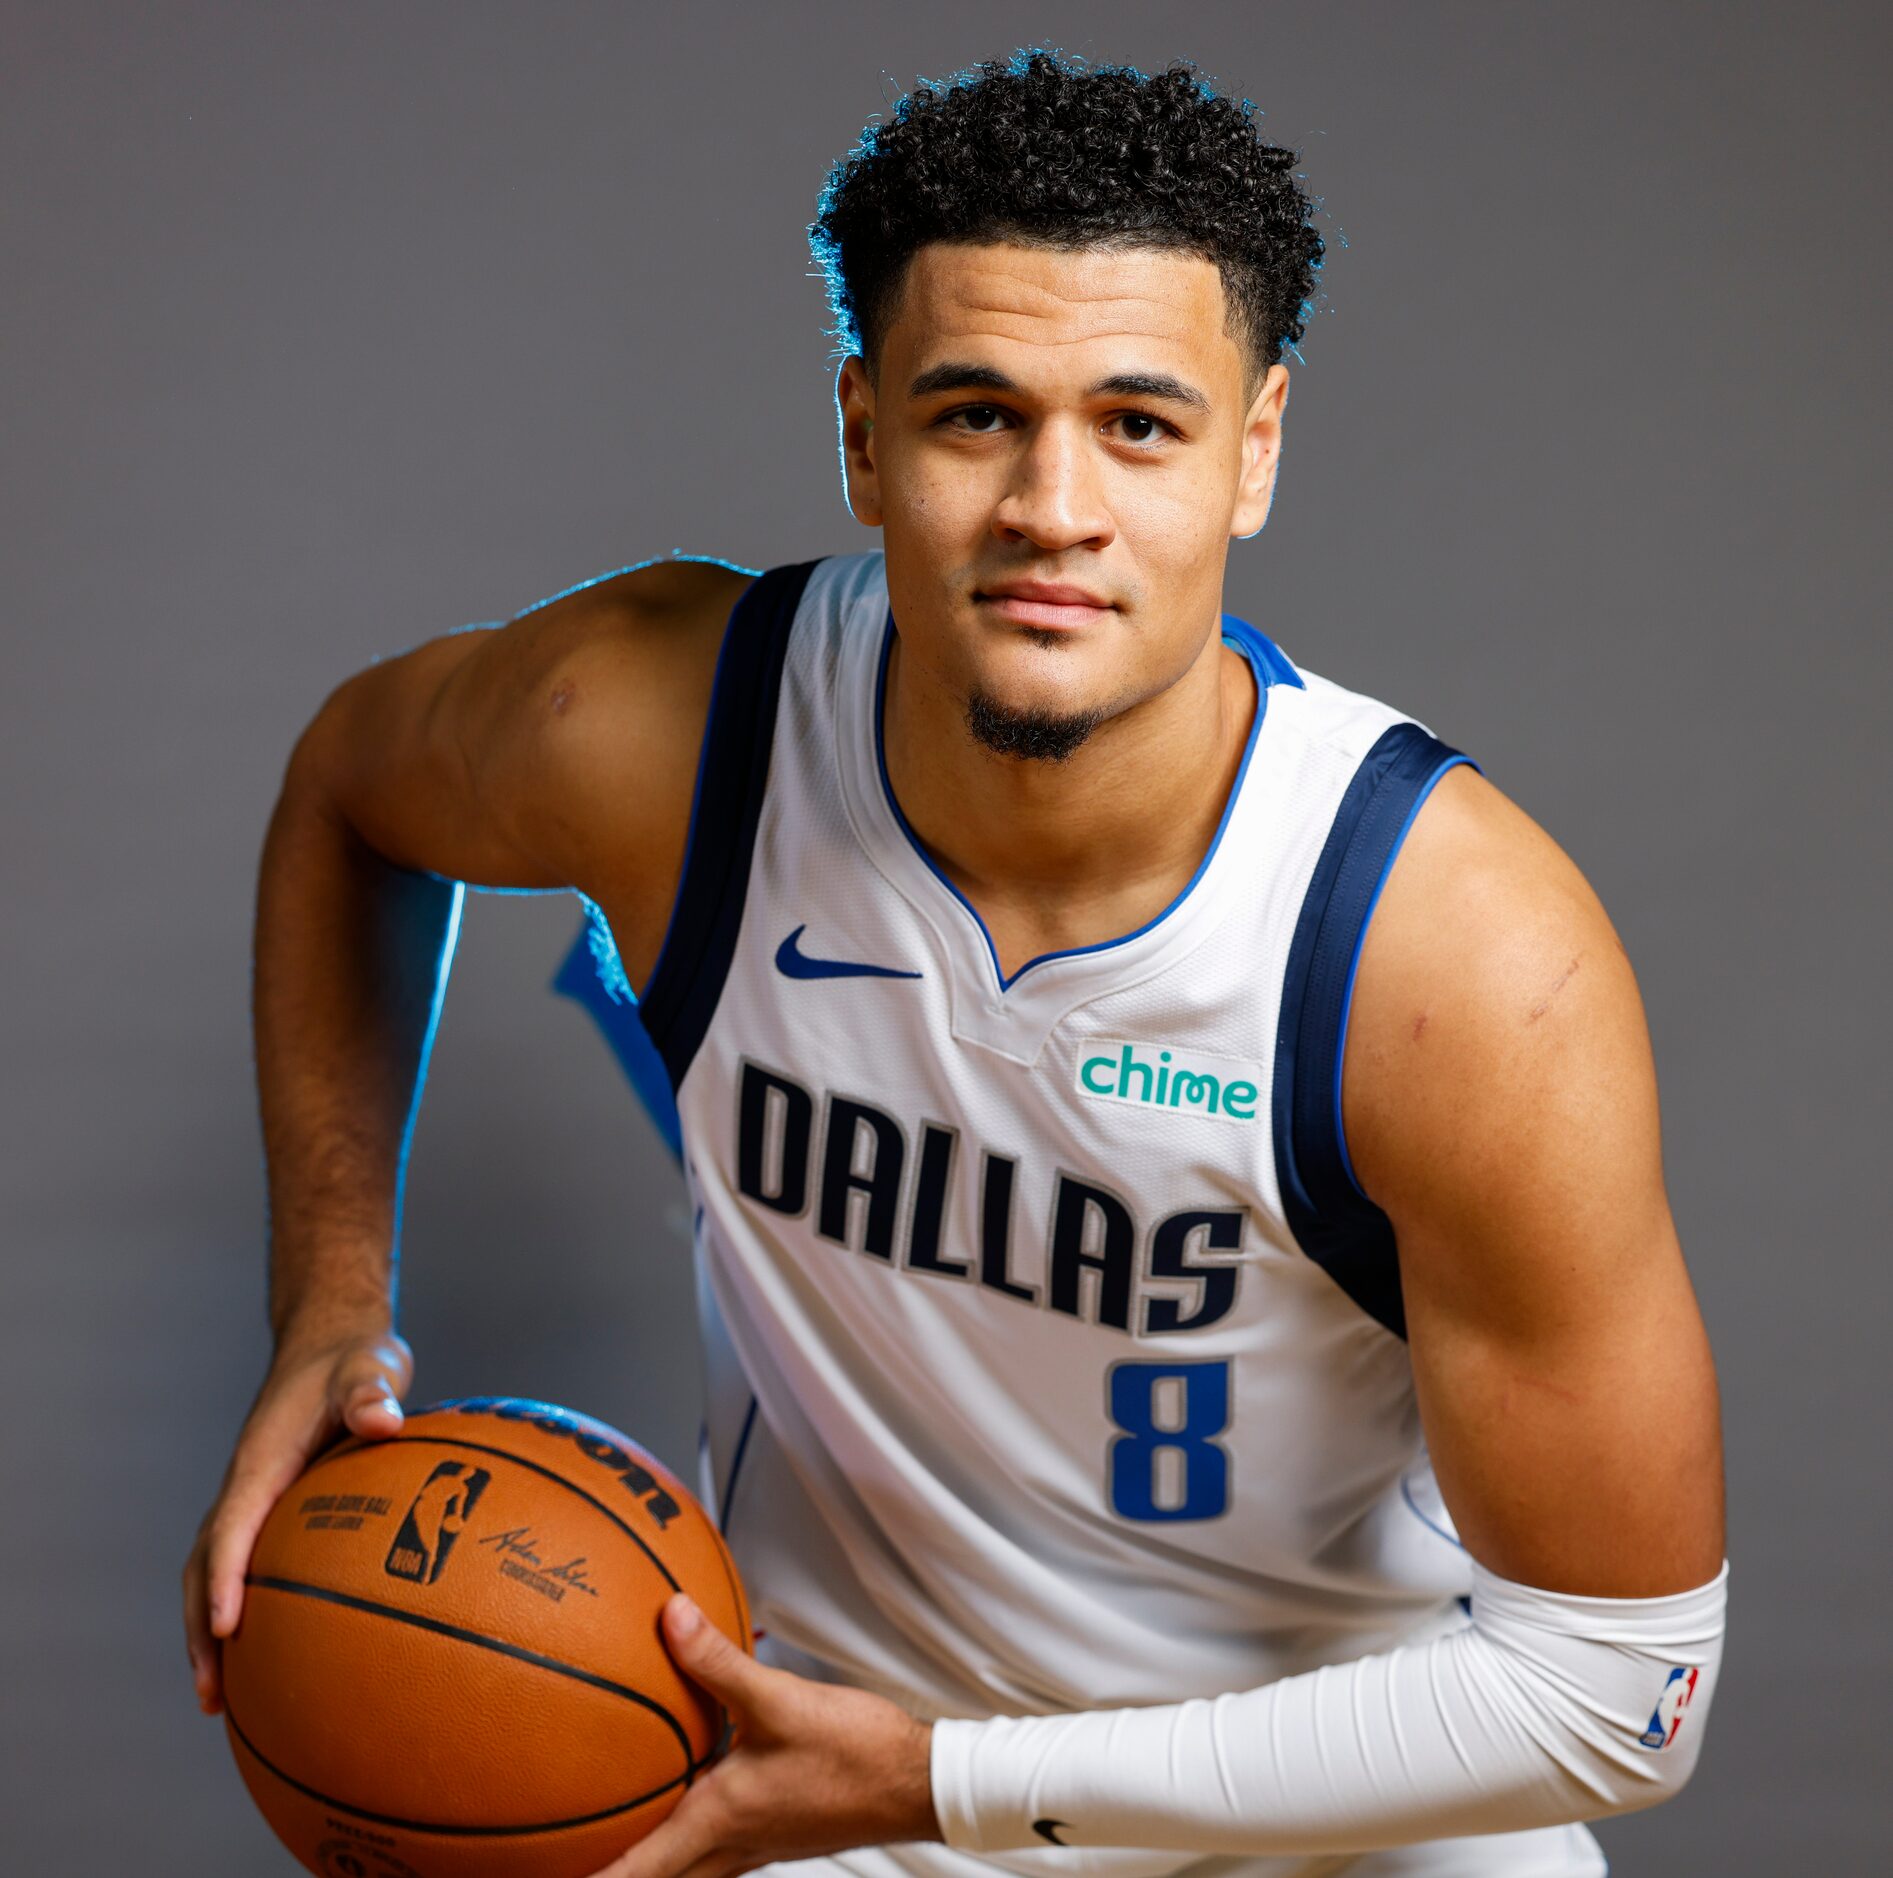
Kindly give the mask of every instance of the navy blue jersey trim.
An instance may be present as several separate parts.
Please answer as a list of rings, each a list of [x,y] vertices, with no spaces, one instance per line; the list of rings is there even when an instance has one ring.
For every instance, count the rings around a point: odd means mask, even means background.
[[[1368,923],[1409,828],[1438,779],[1458,764],[1478,765],[1411,722],[1387,729],[1363,759],[1343,796],[1305,896],[1286,966],[1277,1041],[1272,1117],[1276,1157],[1286,1215],[1298,1244],[1364,1311],[1396,1335],[1405,1337],[1406,1326],[1393,1227],[1356,1182],[1346,1149],[1341,1108],[1341,1067],[1354,980]]]
[[[682,878],[656,966],[638,1002],[643,1022],[677,1092],[706,1033],[733,959],[768,772],[783,669],[792,626],[816,560],[771,569],[752,582],[733,608],[720,652],[700,755]]]

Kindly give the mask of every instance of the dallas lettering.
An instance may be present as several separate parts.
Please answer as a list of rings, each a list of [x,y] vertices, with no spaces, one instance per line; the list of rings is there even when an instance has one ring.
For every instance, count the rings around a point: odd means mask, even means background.
[[[1234,1306],[1242,1267],[1229,1256],[1240,1252],[1246,1215],[1242,1208],[1199,1206],[1175,1210],[1144,1231],[1121,1196],[1102,1185],[1061,1169],[1055,1176],[1043,1283],[1028,1282],[1015,1260],[1013,1218],[1018,1162],[982,1149],[973,1217],[957,1235],[951,1219],[958,1132],[930,1122],[920,1125],[917,1148],[898,1119],[866,1101],[829,1093],[821,1102],[791,1076],[745,1061],[738,1089],[737,1187],[746,1200],[788,1219],[811,1214],[815,1235],[890,1267],[975,1284],[1021,1303],[1131,1334],[1156,1335],[1203,1329],[1225,1317]]]

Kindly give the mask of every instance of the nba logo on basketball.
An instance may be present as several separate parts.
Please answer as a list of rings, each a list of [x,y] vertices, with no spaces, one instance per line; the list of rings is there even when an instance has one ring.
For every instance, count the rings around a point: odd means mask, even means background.
[[[1695,1691],[1699,1673],[1696,1667],[1677,1667],[1672,1669],[1645,1731],[1640,1738],[1641,1745],[1652,1750],[1666,1749],[1674,1740]]]
[[[456,1540],[489,1482],[489,1472],[453,1461],[438,1463],[406,1512],[385,1562],[386,1574],[430,1586],[438,1580]]]

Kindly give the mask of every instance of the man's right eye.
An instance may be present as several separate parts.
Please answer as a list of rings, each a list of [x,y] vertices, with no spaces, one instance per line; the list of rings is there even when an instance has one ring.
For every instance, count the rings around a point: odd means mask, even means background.
[[[961,419],[976,420],[999,419],[1005,415],[997,407],[986,405],[973,405],[959,408],[949,413],[946,420],[950,423]],[[982,421],[972,421],[966,426],[974,434],[988,434],[998,426]]]

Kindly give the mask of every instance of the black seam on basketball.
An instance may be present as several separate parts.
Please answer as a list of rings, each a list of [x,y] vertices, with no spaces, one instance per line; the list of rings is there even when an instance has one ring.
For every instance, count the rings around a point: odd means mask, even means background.
[[[457,1438],[437,1435],[404,1433],[381,1445],[394,1446],[400,1443],[446,1445],[500,1457],[540,1475],[564,1487],[596,1508],[622,1530],[644,1553],[674,1593],[682,1589],[677,1579],[650,1546],[620,1514],[590,1493],[554,1470],[506,1449]],[[309,1471],[347,1453],[362,1451],[337,1447],[311,1463]]]
[[[684,1757],[686,1780],[695,1771],[696,1761],[684,1729],[665,1705],[642,1693],[583,1668],[494,1637],[415,1612],[323,1586],[266,1575],[246,1576],[246,1585],[322,1601],[414,1627],[554,1672],[634,1703],[660,1717],[676,1737]]]
[[[633,1799],[595,1813],[541,1824],[489,1827],[413,1821],[403,1817],[378,1813],[346,1802],[303,1783],[276,1766],[256,1748],[238,1722],[226,1698],[224,1713],[230,1729],[255,1760],[276,1779],[320,1804],[370,1822],[413,1832],[456,1837],[515,1837],[572,1830],[621,1815],[642,1806],[690,1781],[687,1775],[674,1777],[663,1785]]]

